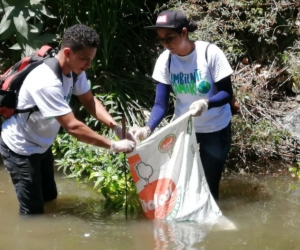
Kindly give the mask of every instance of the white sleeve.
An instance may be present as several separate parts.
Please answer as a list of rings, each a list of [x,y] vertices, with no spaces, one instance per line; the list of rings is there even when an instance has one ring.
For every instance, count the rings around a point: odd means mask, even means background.
[[[80,95],[84,94],[90,90],[90,86],[88,82],[87,77],[85,72],[82,72],[78,77],[73,89],[72,94],[77,96]]]
[[[152,76],[153,79],[161,83],[167,84],[169,85],[171,84],[170,79],[169,66],[169,62],[168,64],[170,52],[167,50],[166,50],[159,56],[156,62],[154,70]]]
[[[233,73],[233,71],[224,53],[219,47],[214,44],[212,44],[208,47],[207,54],[207,61],[211,70],[212,77],[214,82],[217,82]]]

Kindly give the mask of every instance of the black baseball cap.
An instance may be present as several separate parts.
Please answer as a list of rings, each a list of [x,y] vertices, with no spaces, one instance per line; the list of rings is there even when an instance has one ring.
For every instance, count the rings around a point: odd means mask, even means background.
[[[157,30],[155,29],[161,28],[165,28],[180,29],[185,27],[189,27],[189,23],[190,23],[186,16],[180,11],[178,10],[165,10],[159,14],[156,21],[156,25],[143,27],[146,29]]]

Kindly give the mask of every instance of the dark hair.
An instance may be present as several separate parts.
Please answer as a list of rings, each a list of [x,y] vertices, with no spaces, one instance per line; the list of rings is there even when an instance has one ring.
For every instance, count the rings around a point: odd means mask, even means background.
[[[190,19],[189,24],[187,28],[188,31],[191,32],[195,32],[193,31],[197,30],[198,27],[196,22],[195,22],[191,20]]]
[[[198,29],[197,23],[191,20],[189,20],[189,22],[187,26],[188,27],[184,26],[174,29],[177,33],[181,34],[182,30],[184,27],[186,28],[188,32],[193,32]]]
[[[77,51],[82,50],[87,47],[95,48],[99,45],[100,41],[99,35],[97,34],[95,30],[83,24],[76,24],[76,25],[69,27],[64,33],[61,44],[61,48],[68,47],[70,47],[72,51],[76,52]]]

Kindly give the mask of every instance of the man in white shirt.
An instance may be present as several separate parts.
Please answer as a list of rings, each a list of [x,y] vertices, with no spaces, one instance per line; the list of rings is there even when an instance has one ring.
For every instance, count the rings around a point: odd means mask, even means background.
[[[54,178],[53,164],[54,158],[52,153],[51,146],[61,126],[80,141],[93,145],[109,149],[114,152],[131,152],[135,146],[135,142],[131,134],[126,132],[126,139],[116,141],[110,140],[95,132],[82,122],[76,119],[69,105],[71,95],[76,95],[86,110],[98,120],[115,131],[120,139],[122,135],[122,129],[106,110],[99,100],[94,97],[86,78],[85,70],[89,68],[94,57],[100,41],[98,34],[92,29],[85,25],[79,24],[66,29],[62,39],[61,48],[55,58],[48,59],[31,71],[25,79],[19,93],[17,109],[21,110],[37,106],[38,110],[32,113],[18,113],[3,122],[0,143],[0,152],[13,182],[19,203],[21,214],[39,214],[44,212],[44,202],[56,199],[57,195],[57,190]],[[47,60],[52,60],[52,64],[56,64],[61,76],[56,74],[53,69],[48,65]],[[79,76],[74,84],[73,79],[74,74]]]

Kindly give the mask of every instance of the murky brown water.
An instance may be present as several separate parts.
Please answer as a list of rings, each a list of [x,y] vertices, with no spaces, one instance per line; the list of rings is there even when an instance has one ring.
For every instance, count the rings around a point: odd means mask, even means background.
[[[88,185],[76,183],[75,180],[66,179],[58,173],[56,177],[59,192],[59,196],[56,202],[47,208],[47,214],[35,217],[25,218],[18,215],[18,205],[10,179],[4,167],[0,166],[0,250],[68,250],[95,249],[116,250],[181,249],[220,250],[228,249],[239,250],[293,250],[300,249],[300,184],[289,176],[269,177],[259,177],[241,176],[222,179],[220,208],[225,216],[235,223],[237,231],[227,231],[215,229],[208,230],[192,223],[171,223],[155,222],[140,218],[130,218],[126,220],[124,215],[107,215],[103,209],[103,199]]]

